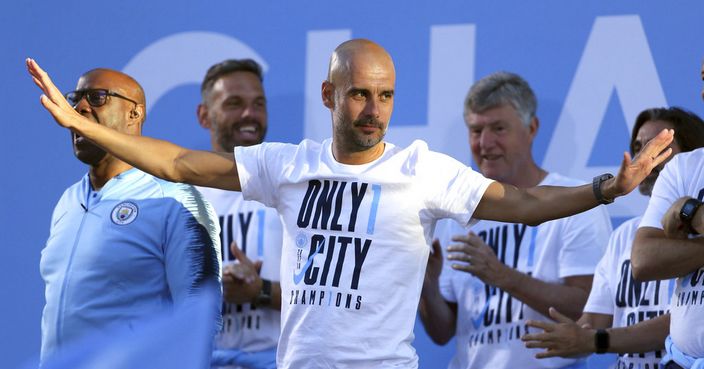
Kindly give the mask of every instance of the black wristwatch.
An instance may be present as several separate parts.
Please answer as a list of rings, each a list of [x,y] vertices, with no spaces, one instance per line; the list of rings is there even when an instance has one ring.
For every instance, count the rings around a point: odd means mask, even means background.
[[[269,306],[272,301],[272,285],[271,281],[262,278],[262,287],[255,301],[255,306]]]
[[[607,352],[609,348],[610,344],[609,339],[609,333],[604,329],[597,329],[594,337],[595,347],[595,354],[603,354]]]
[[[685,202],[680,210],[679,215],[681,220],[685,226],[687,226],[690,234],[699,234],[692,226],[692,221],[697,211],[702,204],[702,202],[694,198],[690,198]]]
[[[611,174],[607,173],[601,175],[593,177],[592,187],[593,191],[595,197],[599,203],[605,205],[613,203],[615,199],[608,199],[604,197],[601,189],[602,183],[614,177]]]

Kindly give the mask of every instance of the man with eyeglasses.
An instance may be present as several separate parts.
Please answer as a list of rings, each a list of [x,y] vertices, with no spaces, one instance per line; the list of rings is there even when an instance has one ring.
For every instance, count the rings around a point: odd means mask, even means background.
[[[41,256],[40,271],[46,285],[42,327],[41,361],[60,355],[73,344],[86,338],[101,339],[117,331],[137,329],[145,320],[184,305],[195,297],[209,284],[219,283],[219,226],[213,210],[194,187],[160,180],[133,167],[101,149],[80,135],[71,133],[75,157],[89,166],[89,171],[81,180],[67,189],[56,206],[51,221],[50,235]],[[65,94],[66,99],[80,115],[93,122],[132,135],[140,135],[145,118],[145,100],[143,90],[135,80],[121,72],[105,69],[94,69],[81,76],[75,91]],[[212,311],[219,311],[219,300],[213,300]]]

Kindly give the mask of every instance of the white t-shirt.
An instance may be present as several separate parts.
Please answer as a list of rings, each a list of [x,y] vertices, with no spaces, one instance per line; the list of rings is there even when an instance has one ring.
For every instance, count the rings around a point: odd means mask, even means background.
[[[641,217],[636,217],[625,222],[612,233],[605,253],[597,266],[590,295],[583,312],[613,315],[612,327],[626,327],[667,313],[671,295],[675,285],[675,280],[639,282],[633,279],[630,262],[632,245]],[[613,367],[617,369],[628,368],[658,369],[663,352],[659,351],[637,354],[621,354]]]
[[[458,305],[456,336],[457,351],[449,368],[557,368],[575,363],[574,359],[551,358],[547,359],[537,359],[533,356],[541,350],[526,348],[520,337],[527,333],[526,320],[549,320],[502,290],[486,285],[479,279],[468,273],[449,268],[450,263],[446,259],[440,279],[440,289],[445,299]],[[561,283],[565,277],[592,274],[607,242],[611,227],[610,219],[604,206],[569,217],[546,222],[536,227],[490,221],[480,221],[471,227],[471,231],[480,237],[495,250],[499,260],[517,270],[549,283]],[[441,225],[446,228],[441,235],[439,226],[437,234],[444,248],[453,242],[450,237],[469,232],[457,223]],[[550,172],[540,185],[573,186],[582,183]]]
[[[661,220],[663,216],[675,201],[684,196],[690,196],[701,200],[704,194],[704,148],[690,152],[678,154],[668,163],[660,174],[656,183],[646,211],[639,227],[652,227],[662,229]],[[704,277],[704,267],[692,273],[677,279],[676,288],[673,294],[670,307],[671,317],[670,334],[674,343],[680,350],[689,355],[700,358],[704,357]]]
[[[242,193],[203,187],[197,188],[213,206],[218,216],[221,230],[221,238],[223,265],[236,261],[230,250],[230,244],[234,241],[252,262],[259,260],[263,262],[260,276],[271,281],[279,281],[279,275],[282,240],[282,227],[280,219],[275,210],[255,201],[243,200]],[[236,349],[249,352],[270,349],[276,347],[280,330],[280,312],[267,307],[256,307],[251,304],[237,304],[223,303],[223,323],[221,332],[216,338],[216,349]]]
[[[284,221],[284,243],[281,272],[282,300],[282,330],[277,361],[280,368],[417,368],[417,356],[412,346],[414,322],[435,223],[437,219],[449,217],[464,224],[468,223],[485,190],[492,181],[448,156],[430,151],[424,142],[416,141],[404,149],[386,142],[384,154],[373,162],[362,165],[345,165],[334,160],[329,139],[320,144],[306,139],[298,145],[268,143],[235,149],[235,158],[244,196],[276,208]]]

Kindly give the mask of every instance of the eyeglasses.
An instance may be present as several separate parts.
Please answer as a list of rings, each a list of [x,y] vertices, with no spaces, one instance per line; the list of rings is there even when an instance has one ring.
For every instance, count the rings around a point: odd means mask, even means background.
[[[71,105],[75,107],[85,96],[89,105],[93,107],[99,107],[107,104],[108,96],[112,96],[124,99],[138,105],[140,104],[136,101],[107,89],[85,89],[68,92],[64,96]]]

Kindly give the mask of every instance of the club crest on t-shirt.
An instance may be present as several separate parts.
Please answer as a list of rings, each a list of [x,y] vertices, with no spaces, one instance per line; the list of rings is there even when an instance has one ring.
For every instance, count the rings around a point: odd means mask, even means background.
[[[111,213],[111,219],[115,224],[120,225],[126,225],[131,223],[137,218],[138,212],[138,207],[135,203],[126,201],[118,204],[114,207]]]

